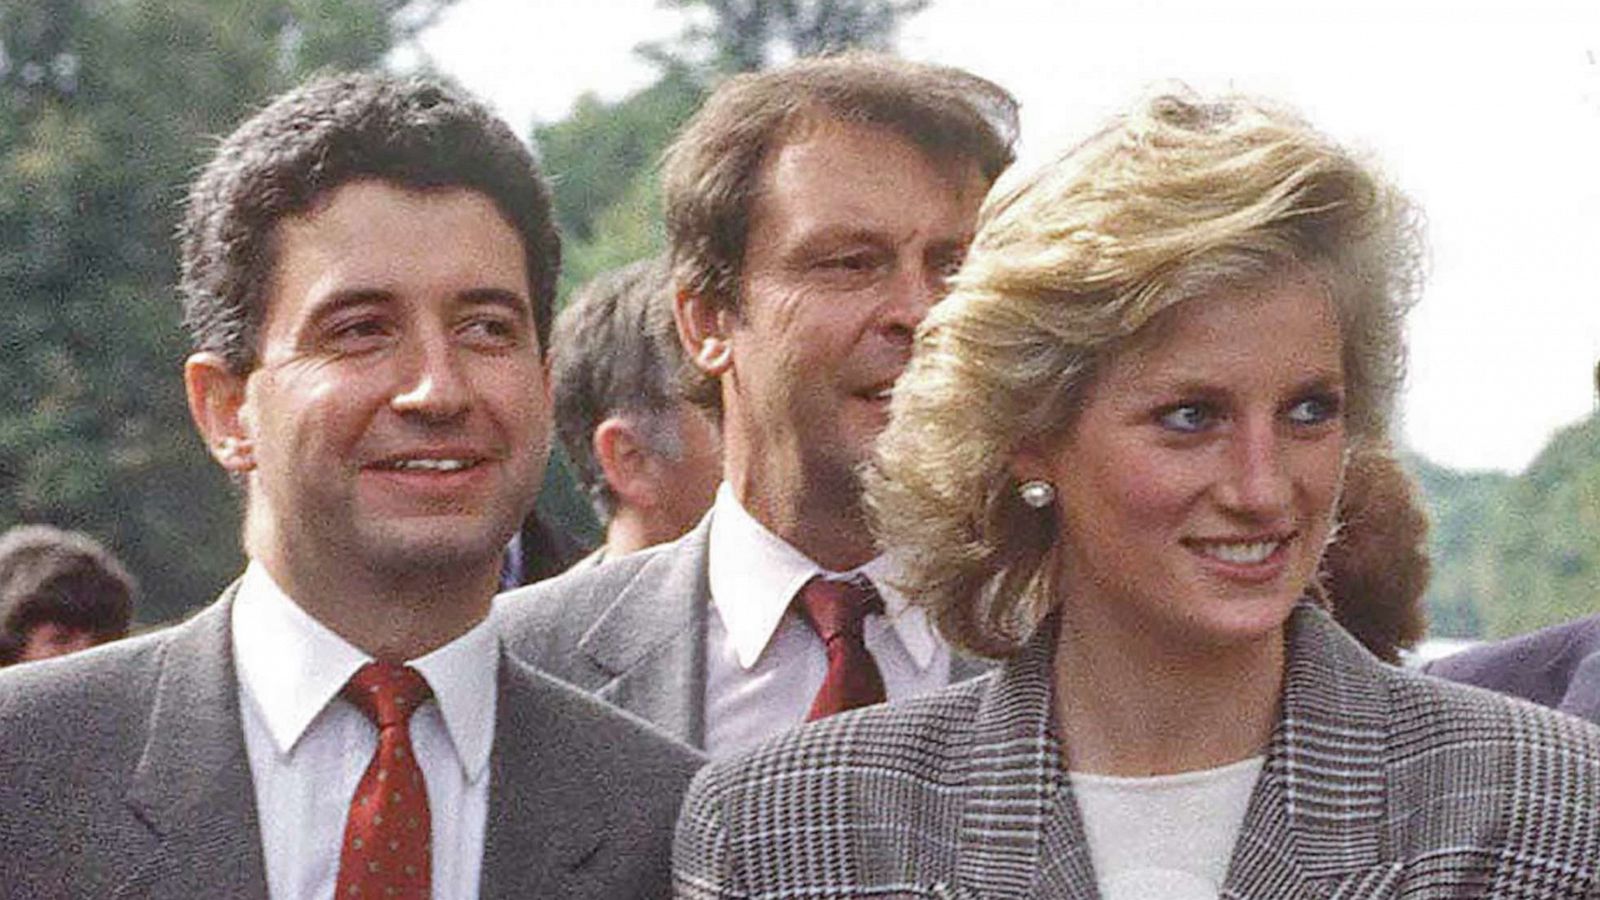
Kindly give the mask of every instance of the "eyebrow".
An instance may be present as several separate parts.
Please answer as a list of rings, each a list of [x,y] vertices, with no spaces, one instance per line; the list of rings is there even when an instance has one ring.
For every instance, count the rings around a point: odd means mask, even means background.
[[[856,226],[829,225],[805,234],[794,244],[790,247],[788,255],[792,257],[808,257],[839,249],[855,244],[883,245],[891,242],[880,232]]]
[[[519,292],[497,287],[480,287],[469,289],[461,293],[458,298],[461,305],[474,306],[493,306],[505,308],[520,315],[532,315],[533,305],[531,298]]]
[[[309,328],[314,327],[331,317],[347,309],[364,306],[380,306],[392,304],[395,298],[391,291],[379,288],[356,288],[337,291],[324,298],[310,310],[304,321],[304,327]]]
[[[366,306],[389,306],[395,303],[396,296],[393,291],[383,288],[354,288],[333,292],[310,311],[302,327],[307,330],[314,329],[327,320],[348,309]],[[531,300],[519,292],[499,287],[476,287],[462,292],[456,298],[457,306],[490,306],[503,308],[518,315],[531,317],[533,312]]]
[[[1158,393],[1188,396],[1209,397],[1227,393],[1226,389],[1215,383],[1184,376],[1171,379],[1163,379],[1158,376],[1143,382],[1143,389]],[[1298,393],[1310,390],[1345,390],[1345,379],[1342,373],[1337,371],[1312,372],[1306,377],[1295,380],[1292,384],[1291,393]]]

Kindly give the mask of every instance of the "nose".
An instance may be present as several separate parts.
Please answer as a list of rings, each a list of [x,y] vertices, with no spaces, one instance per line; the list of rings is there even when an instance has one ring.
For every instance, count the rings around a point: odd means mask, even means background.
[[[880,320],[883,332],[894,342],[909,345],[916,328],[927,314],[932,305],[942,297],[946,289],[943,271],[930,271],[920,264],[897,266],[895,277],[885,287],[887,294],[884,299]]]
[[[449,419],[465,411],[470,405],[471,391],[454,346],[444,334],[420,335],[405,357],[406,369],[399,388],[390,401],[391,408],[399,413],[433,419]]]
[[[1281,516],[1289,505],[1292,497],[1292,487],[1285,456],[1288,449],[1271,422],[1241,422],[1227,451],[1226,470],[1219,483],[1219,494],[1224,507],[1244,517],[1254,520],[1269,520]]]

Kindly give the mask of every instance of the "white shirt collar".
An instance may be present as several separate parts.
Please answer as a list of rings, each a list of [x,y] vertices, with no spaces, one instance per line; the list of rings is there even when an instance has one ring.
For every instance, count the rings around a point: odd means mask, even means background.
[[[316,620],[282,591],[262,565],[252,561],[245,570],[232,610],[233,648],[239,680],[260,712],[278,752],[287,756],[356,670],[373,659]],[[408,663],[422,674],[430,687],[467,780],[473,783],[486,774],[493,737],[499,655],[498,634],[488,617],[460,637]]]
[[[713,604],[718,611],[741,666],[747,670],[754,666],[770,642],[798,590],[815,575],[838,578],[860,573],[869,578],[878,589],[893,631],[920,670],[931,664],[939,644],[923,609],[910,605],[906,597],[893,586],[894,566],[883,554],[848,572],[828,572],[756,520],[736,498],[726,481],[719,487],[711,512],[708,540],[708,579]]]

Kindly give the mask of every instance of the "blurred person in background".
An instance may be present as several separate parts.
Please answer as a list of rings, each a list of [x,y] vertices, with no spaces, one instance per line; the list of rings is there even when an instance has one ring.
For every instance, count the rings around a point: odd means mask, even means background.
[[[670,283],[665,260],[651,258],[602,274],[580,288],[556,318],[552,340],[552,388],[556,432],[605,530],[604,544],[578,564],[586,567],[682,536],[709,508],[721,477],[720,438],[712,419],[682,396],[684,358],[673,321]]]
[[[137,595],[137,582],[107,549],[87,534],[42,525],[22,525],[0,534],[0,666],[61,656],[126,637],[129,629]]]
[[[925,320],[867,476],[867,500],[884,547],[901,560],[904,585],[953,645],[1006,660],[996,673],[931,695],[819,721],[701,770],[685,801],[673,857],[678,896],[1006,896],[1122,900],[1410,896],[1592,898],[1600,887],[1600,730],[1582,721],[1382,664],[1312,599],[1350,451],[1384,440],[1401,374],[1403,314],[1414,297],[1420,249],[1407,203],[1369,169],[1294,115],[1256,100],[1167,95],[1144,104],[1038,172],[991,193],[952,293]]]

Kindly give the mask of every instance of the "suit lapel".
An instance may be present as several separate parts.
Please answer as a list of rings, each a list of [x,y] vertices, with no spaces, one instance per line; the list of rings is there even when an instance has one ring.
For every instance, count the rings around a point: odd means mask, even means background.
[[[998,668],[998,664],[992,660],[965,655],[951,648],[949,683],[954,684],[963,682],[986,674]]]
[[[1252,796],[1221,895],[1227,899],[1271,896],[1382,897],[1395,890],[1401,866],[1383,858],[1386,803],[1387,693],[1376,668],[1379,664],[1317,607],[1302,602],[1291,618],[1282,715],[1270,746],[1266,765]]]
[[[131,878],[115,895],[266,897],[265,875],[253,787],[240,719],[237,684],[231,653],[231,608],[235,585],[219,601],[174,630],[162,653],[161,669],[152,703],[147,742],[131,780],[125,801],[157,837],[156,850],[147,859],[131,861]]]
[[[950,764],[966,796],[961,812],[961,846],[957,872],[960,889],[967,896],[990,898],[1068,897],[1089,900],[1095,896],[1085,840],[1060,767],[1060,747],[1050,726],[1051,668],[1054,628],[1044,626],[1019,656],[1005,664],[983,689],[976,722],[965,745],[953,748]]]
[[[574,751],[567,737],[574,722],[556,716],[547,687],[536,672],[501,651],[494,742],[491,754],[489,812],[481,879],[483,900],[523,897],[583,897],[573,872],[602,845],[607,830],[606,787],[583,753]]]
[[[1319,609],[1302,603],[1291,620],[1283,710],[1261,778],[1253,793],[1221,894],[1222,898],[1294,897],[1373,898],[1392,895],[1399,882],[1401,864],[1383,858],[1386,805],[1387,694],[1373,659]],[[1045,897],[1096,900],[1098,892],[1080,815],[1060,762],[1060,746],[1050,725],[1052,634],[1049,624],[985,689],[971,745],[959,749],[953,765],[970,791],[963,812],[959,879],[966,893],[987,898]]]
[[[706,516],[693,531],[640,567],[579,642],[579,650],[611,678],[595,692],[599,697],[658,725],[680,740],[700,749],[704,747],[704,697],[706,670],[705,621],[710,600],[707,561],[710,516]]]

